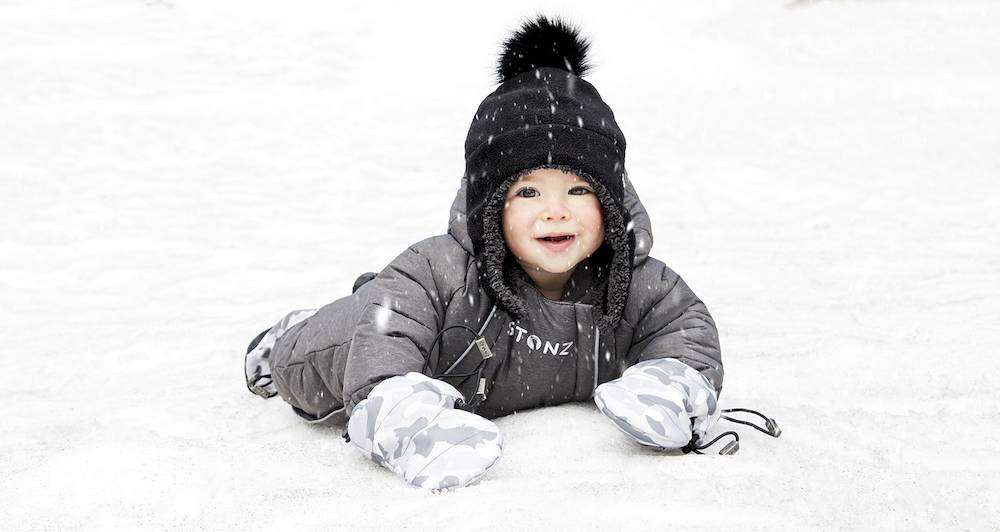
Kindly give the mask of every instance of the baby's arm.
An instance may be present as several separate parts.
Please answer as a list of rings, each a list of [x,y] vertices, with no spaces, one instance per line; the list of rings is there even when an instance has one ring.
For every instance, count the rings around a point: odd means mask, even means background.
[[[464,280],[464,263],[436,260],[434,269],[421,247],[427,254],[444,252],[433,246],[438,240],[415,245],[400,255],[372,281],[370,302],[363,311],[354,334],[345,370],[344,397],[347,411],[351,412],[348,428],[352,443],[373,460],[391,470],[411,484],[432,489],[444,489],[464,486],[476,480],[500,458],[502,447],[499,431],[494,423],[474,414],[453,407],[463,397],[452,385],[425,376],[421,372],[437,333],[444,325],[447,300],[453,293],[451,287],[440,288],[436,279],[445,285],[445,278],[457,283]]]
[[[418,250],[419,243],[404,251],[370,282],[370,294],[368,303],[362,311],[354,331],[344,376],[344,402],[348,413],[368,395],[372,388],[385,379],[411,372],[421,372],[435,337],[444,325],[445,313],[450,293],[440,293],[434,276],[445,272],[434,272],[427,257]]]
[[[709,381],[717,394],[721,393],[724,373],[718,334],[716,326],[704,303],[699,299],[679,275],[669,268],[656,261],[662,269],[658,275],[654,272],[649,276],[653,278],[648,284],[652,287],[652,291],[641,296],[652,301],[652,306],[644,305],[648,309],[635,326],[632,344],[627,359],[633,364],[659,358],[670,358],[675,359],[695,369]]]
[[[636,325],[628,358],[635,363],[620,378],[599,386],[595,392],[595,401],[600,409],[622,430],[644,445],[667,449],[681,449],[693,440],[703,439],[720,415],[717,399],[722,386],[723,372],[717,329],[704,304],[677,274],[661,263],[661,269],[648,284],[654,290],[639,297],[650,298],[651,304],[640,304],[646,311]],[[641,286],[644,281],[637,279],[636,284]]]

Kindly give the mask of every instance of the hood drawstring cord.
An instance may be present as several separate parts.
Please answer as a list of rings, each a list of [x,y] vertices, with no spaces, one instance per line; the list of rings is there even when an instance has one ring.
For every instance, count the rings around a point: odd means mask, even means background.
[[[445,328],[438,332],[433,341],[424,360],[424,365],[422,366],[421,373],[427,374],[427,371],[430,367],[430,362],[432,354],[443,333],[454,328],[462,328],[467,330],[475,336],[477,341],[481,338],[475,330],[467,326],[461,324],[457,324]],[[450,372],[465,357],[469,350],[467,349],[456,362],[443,372],[433,372],[429,375],[433,378],[438,378],[442,376],[451,376]],[[471,348],[472,344],[468,347]]]
[[[704,444],[700,444],[698,435],[694,434],[691,440],[681,451],[686,454],[690,453],[703,454],[701,451],[710,447],[722,438],[726,436],[732,436],[734,439],[723,447],[719,452],[720,455],[729,455],[736,454],[739,450],[739,435],[733,431],[728,431],[721,434],[709,442]],[[750,409],[738,408],[721,410],[723,414],[727,413],[743,412],[755,414],[765,420],[765,429],[751,422],[734,418],[726,415],[722,415],[721,418],[732,422],[749,426],[754,428],[770,436],[777,438],[781,436],[781,430],[775,420],[764,415],[759,412]]]
[[[474,330],[464,325],[452,325],[439,332],[428,351],[428,355],[421,372],[426,374],[430,364],[430,355],[444,332],[453,328],[464,328],[475,335],[475,339],[454,364],[443,372],[432,372],[430,376],[435,379],[462,377],[457,383],[456,388],[463,386],[474,374],[477,378],[477,386],[472,398],[467,401],[463,400],[455,406],[464,409],[468,409],[478,404],[485,395],[485,380],[482,376],[487,361],[494,356],[485,339]],[[451,372],[464,357],[473,346],[478,347],[481,355],[481,360],[471,372],[465,373],[455,373]]]
[[[470,377],[476,375],[476,388],[471,399],[467,401],[463,398],[455,405],[458,408],[470,411],[486,398],[486,380],[483,376],[487,361],[495,355],[490,348],[487,341],[482,335],[485,330],[495,315],[497,309],[495,304],[479,332],[467,326],[458,324],[447,327],[438,332],[428,351],[421,373],[427,374],[430,364],[430,358],[434,349],[444,332],[453,328],[464,328],[473,334],[475,338],[458,358],[447,369],[440,373],[435,371],[430,374],[431,378],[439,379],[443,377],[463,377],[458,382],[456,388],[464,385]],[[471,350],[473,346],[477,347],[482,358],[473,371],[459,374],[452,372]]]

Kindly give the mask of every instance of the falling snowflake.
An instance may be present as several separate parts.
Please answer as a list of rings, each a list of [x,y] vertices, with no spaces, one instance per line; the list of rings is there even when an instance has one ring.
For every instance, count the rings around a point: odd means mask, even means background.
[[[375,321],[376,328],[379,332],[383,332],[386,330],[391,313],[389,306],[390,302],[385,300],[376,312]]]

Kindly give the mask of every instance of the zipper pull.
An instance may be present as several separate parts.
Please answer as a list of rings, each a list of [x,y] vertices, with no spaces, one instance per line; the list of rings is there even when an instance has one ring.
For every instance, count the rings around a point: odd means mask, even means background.
[[[485,338],[479,336],[474,342],[481,354],[483,360],[491,359],[494,355],[490,349]]]

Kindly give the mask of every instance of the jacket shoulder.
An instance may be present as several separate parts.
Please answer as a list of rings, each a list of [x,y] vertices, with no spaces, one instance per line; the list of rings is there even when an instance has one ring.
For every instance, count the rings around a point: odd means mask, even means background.
[[[628,324],[634,327],[648,312],[652,307],[660,302],[675,288],[681,288],[685,293],[689,290],[678,274],[663,262],[651,256],[633,269],[627,305],[623,317]]]
[[[451,257],[455,258],[460,257],[466,258],[470,255],[455,238],[448,234],[441,234],[426,238],[411,245],[409,248],[422,254],[427,254],[444,253]]]
[[[426,261],[426,265],[440,294],[448,297],[466,283],[466,276],[472,257],[455,238],[447,234],[433,236],[412,244],[402,255],[406,255],[412,252],[419,256],[421,260]]]

